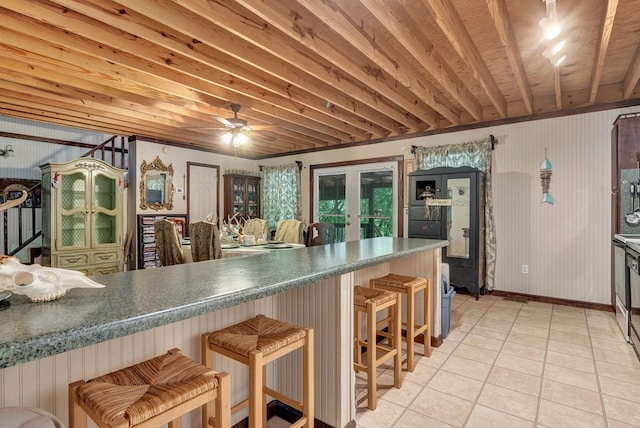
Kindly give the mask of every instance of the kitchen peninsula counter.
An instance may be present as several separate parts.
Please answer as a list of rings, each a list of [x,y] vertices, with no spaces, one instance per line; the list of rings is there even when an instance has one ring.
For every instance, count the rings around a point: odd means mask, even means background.
[[[118,359],[111,347],[115,346],[124,354],[124,348],[137,343],[132,337],[170,325],[174,332],[182,322],[211,316],[227,308],[225,322],[248,313],[266,312],[267,316],[288,317],[295,307],[310,305],[303,315],[290,315],[309,319],[308,324],[331,322],[332,329],[340,329],[352,314],[351,299],[347,292],[356,283],[363,283],[372,277],[400,267],[407,273],[402,260],[411,260],[410,265],[419,270],[428,265],[428,277],[439,278],[440,250],[448,241],[393,238],[373,238],[364,240],[292,250],[275,251],[250,257],[225,259],[104,275],[93,278],[106,287],[95,289],[73,289],[57,301],[33,304],[24,296],[12,296],[8,307],[0,312],[0,368],[25,365],[65,353],[75,355],[73,350],[92,349],[107,341],[117,343],[106,348]],[[314,289],[322,286],[331,301],[340,302],[336,309],[334,303],[323,313],[315,313],[315,308],[322,309],[320,301],[304,302],[309,299],[298,293],[293,297],[280,297],[301,288],[307,293],[317,293]],[[192,331],[189,339],[162,340],[163,345],[154,344],[159,349],[180,345],[192,349],[195,358],[199,355],[194,339],[212,326],[208,325],[201,331]],[[439,307],[439,287],[432,287],[434,310]],[[433,325],[439,335],[439,317],[432,313]],[[296,302],[293,306],[278,300],[285,298]],[[69,377],[73,378],[73,364],[68,363]],[[351,342],[345,336],[342,347]],[[0,407],[10,405],[5,398]],[[93,351],[100,358],[100,349]],[[4,391],[8,387],[4,376]],[[337,295],[334,288],[342,290]]]

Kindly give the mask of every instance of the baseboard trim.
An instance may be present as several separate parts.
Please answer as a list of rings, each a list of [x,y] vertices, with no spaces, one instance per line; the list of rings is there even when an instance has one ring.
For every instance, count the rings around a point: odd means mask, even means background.
[[[501,297],[503,297],[516,300],[531,301],[575,307],[597,310],[608,312],[615,312],[614,306],[612,305],[603,304],[566,299],[551,297],[533,295],[521,293],[498,290],[494,290],[486,294]]]

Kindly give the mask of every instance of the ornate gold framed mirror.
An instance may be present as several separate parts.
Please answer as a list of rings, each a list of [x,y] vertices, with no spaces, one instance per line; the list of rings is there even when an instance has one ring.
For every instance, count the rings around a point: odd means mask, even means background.
[[[146,209],[159,210],[164,209],[173,210],[173,202],[174,190],[173,181],[174,171],[171,163],[167,167],[157,155],[156,158],[150,163],[143,161],[140,166],[140,185],[139,189],[140,195],[140,209]]]

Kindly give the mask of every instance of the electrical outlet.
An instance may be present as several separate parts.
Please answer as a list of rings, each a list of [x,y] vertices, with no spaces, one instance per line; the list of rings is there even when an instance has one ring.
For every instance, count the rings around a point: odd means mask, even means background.
[[[523,264],[521,267],[521,270],[522,274],[528,274],[529,272],[529,268],[527,264]]]

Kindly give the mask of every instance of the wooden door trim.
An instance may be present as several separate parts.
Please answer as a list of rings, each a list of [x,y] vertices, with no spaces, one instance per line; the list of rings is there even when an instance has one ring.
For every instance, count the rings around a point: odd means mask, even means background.
[[[398,198],[399,198],[397,212],[398,226],[398,237],[404,237],[404,203],[403,199],[405,182],[404,165],[404,156],[390,156],[386,157],[363,159],[348,161],[343,161],[323,164],[309,165],[309,193],[310,197],[309,202],[309,212],[307,216],[309,223],[313,223],[314,201],[314,174],[316,169],[322,169],[344,167],[365,164],[392,162],[397,162],[398,180],[397,186]]]
[[[218,165],[188,161],[186,171],[186,187],[185,191],[186,195],[186,208],[187,218],[191,220],[190,211],[190,183],[191,167],[200,167],[216,169],[217,192],[216,195],[216,216],[220,221],[220,206],[221,184],[221,177],[220,166]]]

